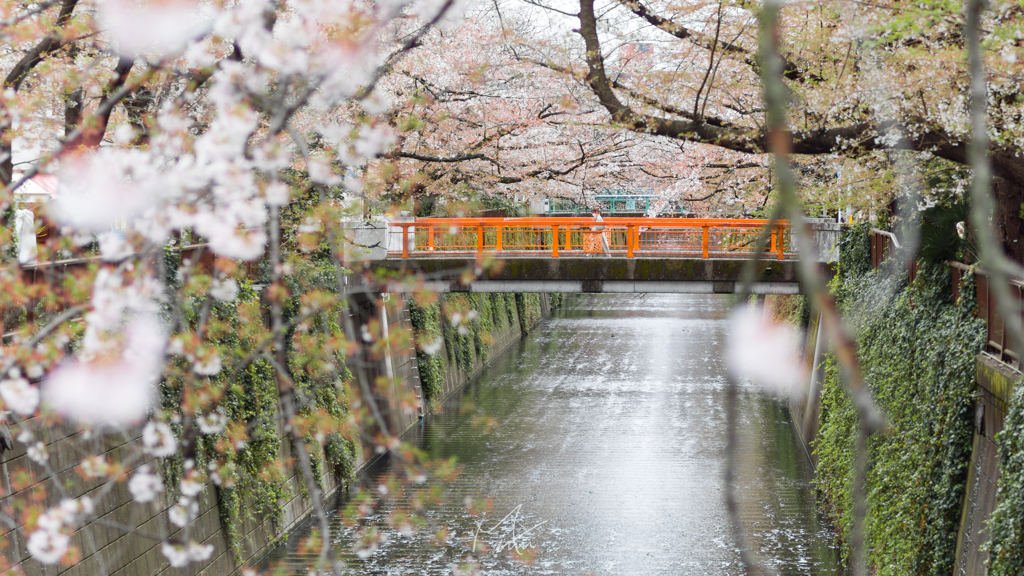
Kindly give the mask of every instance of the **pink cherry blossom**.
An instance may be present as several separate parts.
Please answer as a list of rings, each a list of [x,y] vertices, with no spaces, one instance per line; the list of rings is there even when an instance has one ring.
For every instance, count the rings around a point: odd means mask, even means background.
[[[734,378],[749,380],[777,394],[784,394],[798,388],[804,377],[804,368],[799,356],[800,334],[794,327],[772,321],[761,306],[739,306],[731,313],[729,321],[729,334],[725,351],[727,366]]]

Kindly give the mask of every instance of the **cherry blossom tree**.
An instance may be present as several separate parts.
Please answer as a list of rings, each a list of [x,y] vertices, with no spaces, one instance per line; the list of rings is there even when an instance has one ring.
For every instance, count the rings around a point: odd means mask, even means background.
[[[571,198],[587,205],[593,192],[616,191],[651,194],[686,205],[693,213],[751,215],[765,203],[766,157],[736,161],[737,155],[716,147],[690,144],[622,129],[608,122],[606,112],[595,102],[581,75],[575,76],[537,65],[536,54],[546,48],[538,39],[524,37],[530,27],[502,7],[483,4],[474,7],[459,25],[434,30],[424,37],[419,48],[382,79],[381,89],[391,103],[387,121],[396,137],[392,148],[369,167],[366,181],[373,193],[400,200],[416,196],[460,198],[476,194]]]
[[[390,447],[405,465],[399,472],[419,482],[428,472],[388,429],[368,382],[351,374],[345,361],[382,346],[407,344],[407,334],[382,334],[379,325],[356,327],[349,316],[344,275],[359,267],[360,253],[346,240],[344,195],[361,190],[357,174],[395,138],[377,86],[435,25],[459,13],[453,2],[196,2],[185,0],[164,2],[47,0],[0,4],[1,65],[5,80],[0,100],[0,211],[11,224],[22,186],[38,175],[56,175],[60,184],[54,199],[33,209],[51,230],[39,243],[39,264],[22,269],[14,256],[12,231],[0,227],[3,339],[0,345],[0,421],[28,452],[0,512],[4,532],[22,538],[34,563],[70,565],[89,555],[97,571],[108,572],[97,531],[110,529],[156,539],[164,559],[174,567],[206,562],[214,547],[194,537],[200,501],[214,491],[224,519],[239,515],[241,487],[260,514],[279,518],[285,469],[297,467],[320,523],[321,564],[335,565],[320,482],[327,472],[350,473],[358,450]],[[158,511],[155,528],[142,529],[102,517],[113,493],[128,493],[135,508]],[[0,570],[15,569],[6,550],[0,557]],[[289,443],[293,461],[279,459],[282,443]]]
[[[966,167],[969,132],[966,61],[962,54],[964,17],[958,6],[930,4],[910,7],[885,3],[828,3],[787,5],[777,25],[786,85],[794,102],[789,111],[793,161],[807,167],[808,184],[865,207],[886,205],[896,192],[897,158],[912,158],[925,181]],[[523,48],[518,56],[586,83],[591,101],[605,110],[606,122],[637,133],[714,146],[755,158],[769,150],[762,90],[757,19],[761,9],[746,2],[689,2],[618,0],[603,3],[583,0],[569,7],[558,3],[527,2],[531,9],[540,5],[564,33],[554,39],[539,25],[510,40]],[[991,156],[1001,238],[1007,251],[1019,262],[1024,256],[1020,244],[1012,241],[1023,232],[1019,206],[1024,199],[1024,166],[1020,154],[1024,139],[1020,69],[1022,21],[1014,3],[996,3],[984,15],[984,41]],[[646,46],[639,54],[631,46]]]

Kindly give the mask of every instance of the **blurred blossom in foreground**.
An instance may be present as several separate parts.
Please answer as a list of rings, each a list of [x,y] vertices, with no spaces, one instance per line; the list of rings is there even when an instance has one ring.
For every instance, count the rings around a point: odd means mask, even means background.
[[[186,566],[191,562],[201,562],[207,560],[212,554],[214,547],[212,544],[199,544],[191,540],[188,545],[180,545],[164,542],[161,547],[161,551],[172,567],[180,568]]]
[[[154,205],[157,196],[136,184],[146,178],[136,172],[150,163],[143,162],[139,151],[125,152],[102,150],[89,156],[71,157],[63,161],[60,177],[60,187],[56,198],[46,205],[47,210],[60,223],[71,226],[79,231],[98,232],[109,231],[113,225],[125,220],[131,221],[140,213]],[[133,177],[131,182],[125,176]]]
[[[742,305],[734,309],[730,315],[729,332],[726,347],[726,362],[732,376],[739,380],[747,379],[777,394],[784,394],[798,389],[804,378],[804,368],[800,356],[800,332],[791,326],[775,322],[767,315],[761,306]]]
[[[102,270],[96,276],[93,294],[93,310],[86,315],[87,326],[77,360],[68,361],[55,370],[43,386],[43,398],[53,410],[80,423],[123,425],[137,422],[145,417],[156,397],[156,388],[162,369],[167,338],[163,324],[159,319],[157,301],[161,292],[161,285],[151,278],[139,279],[129,284],[118,274]]]
[[[41,528],[35,531],[30,535],[26,546],[29,553],[42,564],[57,564],[67,551],[70,543],[70,538],[68,535],[58,531]]]
[[[143,465],[129,481],[128,488],[136,502],[145,503],[153,501],[163,491],[164,487],[162,480],[158,475],[151,473],[148,465]]]
[[[88,361],[71,361],[58,368],[44,385],[43,397],[52,409],[64,416],[85,424],[102,424],[123,425],[137,422],[144,418],[156,398],[156,387],[162,366],[166,337],[156,317],[134,319],[122,332],[120,354],[101,357]]]
[[[232,302],[237,296],[239,289],[237,282],[232,279],[228,279],[224,280],[214,279],[211,288],[209,292],[210,296],[217,300],[224,302]]]
[[[167,54],[181,50],[189,39],[201,33],[203,29],[198,3],[190,0],[154,0],[139,2],[128,0],[104,0],[101,4],[101,21],[117,44],[119,53],[128,57],[135,57],[145,53]]]
[[[163,422],[155,422],[151,421],[143,428],[142,437],[146,452],[158,457],[167,457],[171,456],[176,452],[177,446],[177,442],[173,433],[169,425]]]
[[[0,380],[0,397],[9,409],[23,416],[28,416],[33,414],[39,403],[40,394],[37,388],[29,384],[29,382],[23,378],[18,377],[16,378]]]

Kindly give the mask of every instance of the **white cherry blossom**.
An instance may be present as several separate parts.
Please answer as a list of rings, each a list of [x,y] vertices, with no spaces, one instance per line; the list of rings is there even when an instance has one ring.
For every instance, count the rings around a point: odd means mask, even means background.
[[[142,503],[147,503],[153,501],[164,488],[163,482],[158,475],[151,473],[148,465],[144,465],[137,471],[129,481],[128,486],[129,491],[137,502]]]
[[[142,435],[142,439],[146,452],[158,457],[168,457],[173,455],[177,448],[177,442],[169,425],[163,422],[154,422],[152,421],[147,423],[143,429]]]
[[[38,441],[28,446],[26,451],[27,457],[34,462],[41,465],[46,465],[48,462],[48,452],[44,442]]]
[[[195,373],[200,375],[211,376],[218,374],[222,368],[222,361],[220,355],[215,352],[209,352],[204,359],[197,359],[193,364],[192,368]]]
[[[191,540],[188,545],[175,544],[168,542],[164,542],[161,546],[161,551],[172,567],[180,568],[186,566],[191,562],[201,562],[210,558],[215,547],[210,544],[199,544]]]
[[[63,533],[42,529],[38,529],[30,533],[26,546],[29,553],[34,558],[43,564],[57,564],[68,550],[70,543],[70,537]]]
[[[187,497],[181,497],[178,502],[168,510],[169,520],[175,525],[183,528],[191,521],[198,516],[199,507],[197,502]]]
[[[100,19],[117,44],[118,50],[121,54],[131,57],[149,53],[165,54],[182,50],[188,40],[202,32],[210,24],[202,22],[200,14],[200,3],[190,0],[182,0],[139,2],[128,0],[102,0]]]
[[[148,313],[136,316],[123,330],[119,330],[120,338],[112,339],[87,330],[84,340],[82,357],[89,361],[69,361],[57,368],[43,387],[43,397],[57,412],[80,423],[122,425],[134,423],[144,418],[156,398],[156,387],[162,366],[166,336],[155,314]],[[91,314],[87,319],[95,319]]]
[[[209,294],[212,298],[224,302],[229,302],[234,301],[238,294],[239,290],[237,282],[233,279],[214,279]]]
[[[208,435],[217,434],[224,430],[227,422],[227,418],[222,412],[213,412],[211,413],[202,415],[197,418],[197,424],[201,432]]]
[[[33,415],[39,404],[40,398],[40,392],[38,388],[32,385],[23,378],[16,377],[0,381],[0,397],[3,401],[5,406],[14,412],[24,416]]]

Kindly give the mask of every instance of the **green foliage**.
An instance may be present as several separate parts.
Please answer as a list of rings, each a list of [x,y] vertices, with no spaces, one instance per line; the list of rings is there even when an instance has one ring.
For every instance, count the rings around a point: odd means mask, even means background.
[[[423,348],[439,345],[438,341],[442,338],[440,306],[436,302],[422,307],[414,301],[409,301],[409,307],[410,321],[415,332],[417,356],[417,361],[421,386],[425,401],[428,405],[439,400],[443,392],[444,374],[444,364],[439,351],[432,353],[425,352]]]
[[[948,574],[952,571],[960,512],[971,450],[973,365],[984,339],[983,323],[974,316],[974,302],[968,298],[952,304],[949,271],[945,266],[923,264],[915,282],[908,286],[905,277],[884,278],[866,266],[865,231],[854,227],[843,240],[839,279],[834,283],[842,312],[858,327],[857,349],[864,376],[890,427],[889,433],[876,435],[869,440],[868,490],[870,507],[865,523],[871,563],[878,574]],[[815,481],[826,510],[846,541],[852,524],[851,495],[857,415],[833,360],[826,364],[819,432],[813,446],[819,462]],[[961,293],[970,293],[969,285]]]
[[[847,278],[855,278],[863,276],[871,271],[870,248],[870,232],[871,224],[867,222],[862,222],[849,227],[843,231],[839,243],[839,274]]]
[[[488,359],[491,345],[494,341],[492,334],[494,328],[493,311],[489,294],[471,294],[469,298],[472,309],[476,312],[476,316],[472,321],[470,325],[476,352],[479,359],[485,363]]]
[[[468,373],[472,371],[475,359],[474,352],[474,342],[475,338],[472,332],[472,322],[467,319],[471,307],[468,294],[445,294],[442,298],[444,315],[443,330],[449,363],[457,365],[460,369]]]
[[[540,296],[537,294],[529,293],[527,294],[515,294],[515,301],[521,330],[523,334],[528,334],[533,326],[541,319]]]
[[[507,317],[508,325],[514,325],[520,322],[518,308],[516,300],[516,295],[511,293],[506,293],[498,295],[505,299],[505,308]]]
[[[1019,381],[1014,387],[1008,413],[1001,432],[995,437],[999,448],[999,459],[1000,473],[998,485],[997,505],[991,516],[989,526],[991,537],[988,549],[990,556],[988,574],[995,576],[1017,576],[1024,573],[1024,388]]]
[[[244,535],[238,530],[248,518],[268,519],[279,525],[283,504],[290,496],[286,483],[290,472],[281,466],[282,439],[278,430],[278,376],[268,361],[261,357],[249,358],[247,362],[225,361],[223,369],[206,383],[212,392],[210,399],[196,405],[196,409],[216,409],[228,419],[228,428],[220,433],[196,437],[194,458],[196,469],[216,473],[218,511],[227,542],[238,560]],[[327,470],[341,483],[354,475],[355,443],[337,432],[348,410],[345,382],[351,379],[344,357],[344,335],[339,323],[343,303],[336,298],[336,271],[328,253],[318,248],[311,254],[291,258],[283,311],[290,328],[285,334],[287,369],[301,399],[299,417],[321,423],[322,438],[314,438],[312,430],[302,439],[321,489]],[[229,303],[185,293],[181,310],[185,324],[194,329],[205,319],[205,346],[214,347],[227,359],[246,358],[266,340],[261,299],[247,279],[242,280],[236,300]],[[191,386],[197,386],[188,362],[183,362],[162,383],[163,406],[173,413],[180,408]],[[174,489],[184,472],[184,460],[178,454],[162,463],[166,483]],[[171,288],[176,286],[177,253],[166,253],[163,270]],[[172,425],[179,436],[186,430],[182,424]],[[186,420],[196,415],[184,414]]]
[[[499,293],[490,293],[489,297],[491,301],[492,321],[492,325],[497,329],[504,328],[512,324],[506,302],[505,294]]]
[[[940,264],[948,260],[954,260],[972,263],[977,261],[977,251],[970,239],[961,239],[956,228],[957,222],[964,222],[965,227],[970,219],[970,208],[966,202],[955,202],[951,203],[938,204],[922,212],[921,243],[919,254],[919,259],[928,262]]]
[[[443,391],[445,360],[467,373],[472,372],[477,360],[487,362],[496,331],[502,331],[518,325],[524,334],[541,318],[540,296],[536,294],[445,294],[439,303],[421,305],[412,300],[409,304],[410,321],[414,329],[421,386],[427,402],[432,404],[440,400]],[[564,302],[564,294],[551,294],[552,307]],[[432,354],[423,351],[444,344],[445,356],[438,351]]]
[[[261,360],[251,363],[241,374],[236,375],[221,402],[230,421],[247,422],[249,434],[244,448],[234,453],[228,452],[228,468],[235,471],[234,487],[218,489],[218,499],[231,501],[230,509],[238,505],[239,499],[233,492],[246,501],[246,515],[256,514],[263,518],[269,518],[276,524],[280,522],[283,511],[280,504],[287,498],[287,490],[283,482],[268,480],[267,470],[273,467],[280,453],[280,441],[276,426],[277,410],[277,386],[274,371],[266,361]],[[229,519],[225,527],[229,535],[235,531],[235,522],[243,517],[240,510],[227,510],[223,506],[220,510],[222,520]],[[229,542],[237,553],[240,542],[229,537]]]
[[[219,514],[228,544],[238,560],[241,549],[240,523],[246,518],[260,517],[279,524],[283,511],[281,506],[288,496],[288,491],[281,476],[267,472],[274,470],[280,453],[280,440],[277,430],[277,385],[274,371],[265,360],[257,360],[240,369],[229,364],[216,376],[211,378],[211,385],[222,392],[218,405],[229,422],[243,423],[247,431],[244,445],[232,446],[229,429],[214,435],[201,435],[196,440],[195,467],[202,471],[213,463],[220,479],[216,492]],[[209,305],[210,342],[235,351],[253,348],[256,344],[245,337],[239,310],[258,310],[259,298],[247,282],[242,282],[236,303],[224,303],[192,298],[193,304],[184,311],[190,326],[196,322],[198,309]],[[181,380],[172,373],[161,385],[162,405],[171,411],[182,405],[184,386]],[[180,453],[161,462],[166,485],[175,490],[184,473],[184,459]],[[183,431],[182,424],[173,424],[172,428],[179,437]],[[190,368],[184,363],[180,367],[186,371]]]

